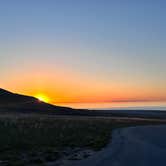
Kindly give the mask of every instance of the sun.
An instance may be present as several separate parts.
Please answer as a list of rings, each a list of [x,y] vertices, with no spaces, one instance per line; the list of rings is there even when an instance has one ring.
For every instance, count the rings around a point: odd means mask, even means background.
[[[34,96],[40,101],[42,101],[48,103],[50,101],[49,97],[45,96],[47,95],[42,94],[38,94]]]

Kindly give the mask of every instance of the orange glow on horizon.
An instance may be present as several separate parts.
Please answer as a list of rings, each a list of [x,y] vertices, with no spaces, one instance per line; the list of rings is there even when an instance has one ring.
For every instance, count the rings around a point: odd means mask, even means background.
[[[97,77],[89,77],[88,75],[81,73],[81,74],[76,71],[67,70],[66,68],[58,68],[55,72],[52,68],[48,66],[37,67],[38,70],[35,70],[36,67],[30,70],[26,70],[12,71],[10,79],[7,77],[0,82],[0,87],[15,93],[17,93],[36,97],[41,101],[54,104],[62,105],[65,103],[110,103],[114,102],[118,103],[123,102],[131,102],[135,103],[140,102],[145,102],[166,101],[165,89],[161,86],[155,89],[155,85],[141,85],[134,82],[131,84],[118,81],[106,80],[101,80]]]

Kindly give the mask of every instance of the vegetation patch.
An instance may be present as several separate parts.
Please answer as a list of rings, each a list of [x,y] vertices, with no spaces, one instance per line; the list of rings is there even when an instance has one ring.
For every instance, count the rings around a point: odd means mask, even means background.
[[[71,150],[78,148],[84,148],[88,149],[99,150],[107,144],[111,138],[111,133],[114,128],[124,127],[137,125],[158,124],[165,123],[165,122],[149,120],[141,120],[119,119],[87,117],[59,117],[37,116],[35,115],[26,117],[18,116],[0,117],[0,159],[1,165],[8,163],[9,166],[11,162],[12,165],[41,164],[45,162],[50,162],[55,161],[60,158],[74,152]]]

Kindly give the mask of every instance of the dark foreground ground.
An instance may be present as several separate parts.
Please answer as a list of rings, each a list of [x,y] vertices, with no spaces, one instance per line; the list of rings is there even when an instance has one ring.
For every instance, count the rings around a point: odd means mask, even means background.
[[[113,135],[111,143],[105,148],[101,150],[101,151],[90,157],[84,160],[76,161],[71,162],[68,166],[102,166],[157,166],[162,166],[166,165],[166,125],[154,125],[152,126],[141,126],[118,129],[113,132]]]
[[[131,126],[144,125],[149,125],[166,124],[166,120],[162,119],[149,119],[121,117],[108,117],[68,116],[55,116],[49,115],[27,114],[4,114],[0,116],[0,165],[9,165],[13,166],[18,165],[49,165],[46,163],[54,163],[61,158],[65,158],[68,160],[78,160],[76,152],[84,150],[91,150],[96,151],[102,149],[105,145],[109,143],[113,129]],[[92,151],[83,154],[83,158],[88,157]],[[71,157],[71,153],[74,154]]]

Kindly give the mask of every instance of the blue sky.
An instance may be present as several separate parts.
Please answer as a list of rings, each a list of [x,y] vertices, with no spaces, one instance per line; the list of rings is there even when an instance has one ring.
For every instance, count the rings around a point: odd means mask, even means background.
[[[142,94],[142,98],[148,98],[149,96],[153,98],[166,98],[165,90],[166,76],[165,64],[166,60],[166,49],[165,45],[166,41],[166,25],[165,14],[166,2],[163,0],[80,0],[22,0],[6,0],[0,2],[0,73],[2,81],[1,86],[11,89],[22,91],[13,77],[20,74],[21,70],[26,75],[37,68],[42,73],[44,73],[43,68],[47,66],[47,70],[53,72],[70,71],[72,79],[82,83],[84,79],[88,80],[91,86],[96,82],[102,82],[96,88],[102,88],[98,93],[109,93],[118,94],[124,96],[118,92],[125,94],[130,87],[134,91],[138,91],[133,98],[141,97],[140,90],[146,91]],[[48,78],[46,82],[55,81],[54,75]],[[13,80],[15,82],[15,86],[10,85]],[[44,76],[40,79],[46,79]],[[68,78],[66,81],[71,82]],[[24,81],[21,82],[23,87]],[[116,88],[121,90],[115,91]],[[114,87],[111,90],[110,86]],[[102,87],[105,87],[103,91]]]

